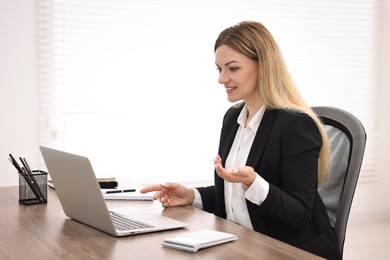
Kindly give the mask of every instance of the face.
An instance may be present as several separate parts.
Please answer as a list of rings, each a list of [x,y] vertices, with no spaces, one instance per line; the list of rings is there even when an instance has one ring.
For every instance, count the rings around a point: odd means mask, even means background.
[[[216,65],[219,72],[219,83],[224,85],[229,102],[235,102],[241,100],[248,104],[259,98],[257,91],[258,71],[258,64],[257,62],[234,50],[230,47],[226,45],[222,45],[216,49],[215,55]]]

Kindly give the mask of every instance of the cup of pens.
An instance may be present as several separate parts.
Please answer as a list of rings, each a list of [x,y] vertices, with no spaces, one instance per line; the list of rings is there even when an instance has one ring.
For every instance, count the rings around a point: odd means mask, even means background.
[[[10,153],[10,159],[9,157],[10,162],[14,165],[18,172],[19,178],[19,203],[26,205],[38,204],[47,203],[47,178],[48,173],[43,171],[37,170],[33,170],[32,171],[25,158],[19,158],[23,166],[20,166],[13,156]]]
[[[19,203],[26,205],[37,204],[47,203],[47,172],[42,171],[38,170],[33,170],[28,178],[25,173],[19,173]],[[27,178],[34,179],[33,183]]]

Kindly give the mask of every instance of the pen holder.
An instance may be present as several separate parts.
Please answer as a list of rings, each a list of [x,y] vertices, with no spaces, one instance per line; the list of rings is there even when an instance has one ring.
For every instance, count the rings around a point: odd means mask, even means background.
[[[31,172],[33,173],[29,176],[19,173],[19,203],[22,204],[27,205],[47,203],[47,178],[48,173],[40,170],[36,170]]]

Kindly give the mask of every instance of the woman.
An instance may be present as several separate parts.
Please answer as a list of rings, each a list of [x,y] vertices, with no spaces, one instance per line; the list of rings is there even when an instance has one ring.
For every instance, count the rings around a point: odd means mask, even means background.
[[[329,147],[326,134],[321,123],[311,109],[307,106],[297,90],[287,70],[278,46],[269,32],[262,24],[255,22],[242,22],[223,31],[216,41],[214,50],[216,63],[219,74],[219,83],[225,87],[228,100],[232,102],[243,101],[228,110],[223,119],[218,155],[214,158],[215,168],[215,186],[188,188],[176,183],[146,186],[141,192],[155,191],[154,200],[159,199],[164,207],[187,205],[193,205],[254,230],[326,258],[331,259],[341,259],[334,233],[328,218],[325,207],[317,191],[318,186],[326,180],[329,164]]]

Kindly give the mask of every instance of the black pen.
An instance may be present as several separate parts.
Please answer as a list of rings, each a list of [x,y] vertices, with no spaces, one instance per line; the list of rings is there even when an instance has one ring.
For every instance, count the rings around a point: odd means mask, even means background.
[[[115,190],[103,191],[102,190],[103,194],[119,193],[131,192],[135,192],[137,190],[133,189],[125,189],[121,190]]]
[[[22,162],[23,160],[28,171],[32,174],[32,171],[26,159],[27,158],[23,158]]]
[[[13,154],[9,154],[11,163],[12,163],[19,173],[22,173],[23,172],[21,167],[19,165],[15,159],[12,155]]]

